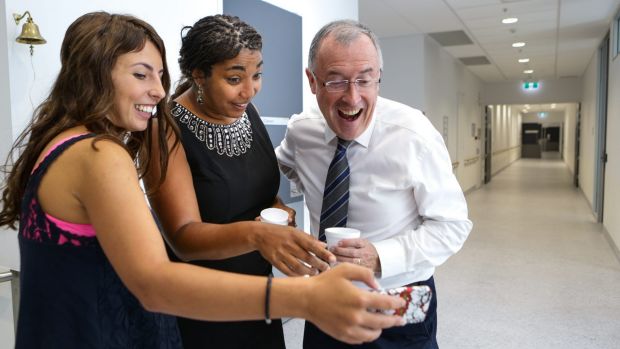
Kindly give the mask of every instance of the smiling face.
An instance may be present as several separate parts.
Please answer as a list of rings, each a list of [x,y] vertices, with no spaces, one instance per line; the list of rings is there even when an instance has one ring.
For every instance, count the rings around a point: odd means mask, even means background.
[[[347,140],[353,140],[363,133],[371,122],[379,90],[378,83],[362,88],[350,83],[344,92],[328,92],[323,84],[328,81],[343,80],[352,81],[358,79],[379,81],[380,75],[380,66],[377,51],[370,38],[365,35],[360,35],[347,45],[337,42],[332,35],[328,35],[321,44],[316,56],[315,72],[306,69],[306,74],[309,80],[311,89],[316,96],[319,107],[329,127],[341,138]]]
[[[145,130],[157,104],[165,95],[165,91],[162,85],[161,78],[164,70],[161,56],[158,49],[148,40],[143,49],[139,51],[126,53],[119,56],[111,73],[115,93],[113,110],[108,119],[115,125],[129,131],[140,131]]]
[[[256,50],[242,49],[236,57],[213,65],[210,76],[203,80],[204,100],[204,104],[200,107],[205,114],[209,117],[223,122],[228,124],[233,122],[242,116],[248,105],[256,94],[260,91],[262,84],[262,55],[260,51]]]

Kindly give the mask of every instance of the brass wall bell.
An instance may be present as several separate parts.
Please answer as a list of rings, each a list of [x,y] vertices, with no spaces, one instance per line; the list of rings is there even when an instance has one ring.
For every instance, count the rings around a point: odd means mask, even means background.
[[[46,40],[41,36],[38,26],[34,23],[31,15],[28,10],[21,15],[14,13],[13,16],[17,26],[23,17],[28,16],[26,23],[23,24],[21,34],[16,38],[16,42],[30,45],[30,52],[33,56],[33,45],[38,45],[45,44]]]

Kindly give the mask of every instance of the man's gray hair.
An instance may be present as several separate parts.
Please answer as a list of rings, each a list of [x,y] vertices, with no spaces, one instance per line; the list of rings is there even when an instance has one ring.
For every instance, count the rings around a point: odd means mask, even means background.
[[[378,38],[371,29],[357,21],[351,20],[337,20],[327,24],[320,29],[312,40],[309,52],[308,65],[311,71],[315,71],[316,57],[319,49],[322,42],[328,35],[332,34],[337,42],[344,45],[348,45],[362,34],[368,36],[371,40],[377,51],[380,71],[383,69],[383,63],[381,49],[379,43]]]

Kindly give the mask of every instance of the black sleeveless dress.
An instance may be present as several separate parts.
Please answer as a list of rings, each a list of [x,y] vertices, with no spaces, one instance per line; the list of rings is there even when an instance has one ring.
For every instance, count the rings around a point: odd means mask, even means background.
[[[181,348],[181,342],[174,317],[146,311],[123,284],[107,259],[95,236],[81,236],[62,229],[47,218],[38,201],[37,192],[42,178],[53,161],[66,149],[77,141],[95,136],[88,134],[73,138],[61,144],[48,155],[30,177],[22,202],[19,233],[19,240],[21,267],[20,304],[15,347],[19,349],[48,348]]]
[[[261,210],[272,206],[278,191],[280,177],[274,150],[265,127],[253,105],[248,105],[245,116],[230,125],[215,125],[202,120],[178,103],[173,103],[172,114],[179,126],[181,133],[181,139],[191,171],[202,220],[206,222],[220,224],[253,220],[260,215]],[[178,322],[183,344],[186,349],[201,348],[263,348],[276,349],[285,347],[281,321],[275,321],[269,326],[263,321],[211,322],[178,318]],[[266,276],[271,273],[271,264],[255,251],[250,253],[228,259],[196,261],[190,263],[210,268],[237,273]]]

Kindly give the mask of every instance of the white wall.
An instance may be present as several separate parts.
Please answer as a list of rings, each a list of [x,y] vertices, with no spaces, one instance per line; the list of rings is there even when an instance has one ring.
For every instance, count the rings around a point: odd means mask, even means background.
[[[483,141],[484,127],[484,107],[479,104],[479,95],[481,84],[479,80],[465,68],[461,66],[460,73],[457,118],[458,140],[458,157],[459,165],[455,171],[462,187],[466,192],[476,188],[482,185],[484,160],[484,145]]]
[[[12,119],[6,116],[11,115],[10,94],[10,86],[9,79],[10,73],[8,63],[8,46],[3,44],[0,47],[0,76],[5,78],[0,79],[0,115],[3,115],[0,118],[0,139],[5,140],[10,140],[12,132]],[[13,20],[7,14],[5,10],[5,3],[0,0],[0,14],[3,14],[0,18],[0,42],[5,41],[2,39],[7,37],[7,24],[9,20]],[[0,155],[2,162],[10,147],[10,142],[4,141],[0,143]]]
[[[565,112],[565,120],[563,126],[563,159],[572,175],[575,173],[575,154],[576,132],[578,111],[579,105],[575,103],[570,103]]]
[[[608,159],[605,170],[605,181],[603,215],[603,224],[618,249],[620,249],[620,195],[617,194],[620,192],[620,140],[618,136],[620,132],[620,97],[620,54],[614,58],[610,58],[609,67],[608,97],[607,114],[607,127],[606,150],[608,155]]]
[[[7,36],[7,30],[8,24],[15,24],[12,20],[12,15],[5,10],[6,4],[0,0],[0,38],[0,78],[0,116],[0,137],[3,141],[0,144],[0,163],[4,163],[12,143],[13,126],[11,115],[10,82],[9,78],[11,74],[16,74],[9,71],[9,53],[8,46],[5,44]],[[19,265],[19,259],[16,234],[2,227],[0,230],[0,266],[14,269],[18,269]],[[3,174],[0,172],[0,179],[3,180]],[[11,33],[13,32],[11,27]]]
[[[457,61],[434,41],[422,34],[398,37],[380,38],[384,61],[384,69],[380,95],[406,104],[423,111],[436,128],[443,134],[453,163],[458,163],[455,173],[463,190],[466,191],[478,187],[481,183],[482,163],[480,155],[481,149],[481,137],[475,138],[471,131],[473,123],[475,130],[482,127],[483,111],[478,101],[481,85],[479,80],[461,63]]]
[[[425,38],[424,34],[397,37],[381,38],[380,43],[382,49],[384,64],[380,89],[381,95],[426,112],[426,94],[425,83],[424,48]]]
[[[491,125],[492,135],[491,146],[492,150],[491,165],[491,174],[494,175],[508,166],[521,157],[521,131],[522,117],[519,110],[514,106],[504,104],[490,105],[491,113]]]
[[[424,52],[424,83],[426,91],[425,111],[427,116],[438,130],[443,134],[449,152],[453,162],[459,160],[458,120],[459,96],[465,91],[460,91],[459,85],[460,69],[464,69],[463,65],[459,63],[443,49],[431,38],[425,37]]]
[[[522,82],[516,81],[497,83],[489,83],[484,85],[481,96],[481,103],[485,105],[492,104],[533,104],[546,103],[573,102],[581,100],[582,78],[564,78],[558,79],[540,80],[539,90],[522,90]]]
[[[453,163],[459,163],[454,171],[463,190],[468,191],[481,185],[481,176],[483,163],[481,155],[482,141],[480,136],[476,140],[471,132],[471,125],[475,124],[477,128],[482,126],[483,110],[478,99],[481,89],[481,82],[459,61],[455,59],[435,41],[428,37],[424,38],[424,83],[425,97],[424,108],[428,117],[435,126],[443,135]]]

